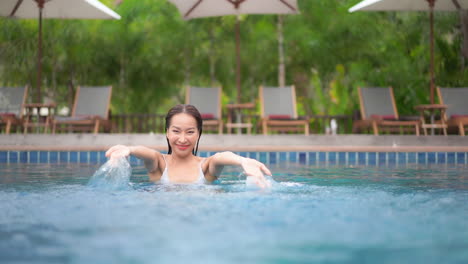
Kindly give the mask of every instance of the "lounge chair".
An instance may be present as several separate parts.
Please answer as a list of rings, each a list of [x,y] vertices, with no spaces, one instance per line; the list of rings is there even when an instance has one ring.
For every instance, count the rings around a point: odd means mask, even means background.
[[[296,95],[294,86],[280,87],[266,87],[260,86],[259,91],[262,130],[264,135],[268,134],[268,132],[273,131],[285,133],[292,132],[304,132],[305,135],[309,135],[309,119],[298,119],[296,104]]]
[[[28,87],[26,86],[24,87],[0,87],[0,126],[5,126],[5,133],[8,134],[10,133],[12,127],[21,127],[23,120],[24,107],[26,100]]]
[[[202,117],[203,121],[204,130],[217,130],[219,135],[223,133],[223,124],[221,108],[221,99],[222,91],[221,87],[207,88],[209,87],[196,87],[188,86],[186,90],[186,96],[185,100],[186,104],[190,104],[195,106],[199,111]]]
[[[437,88],[437,92],[439,100],[441,104],[447,105],[446,116],[447,123],[449,130],[454,127],[458,129],[458,133],[463,136],[465,135],[465,128],[468,124],[468,104],[466,103],[468,99],[468,87],[461,88]]]
[[[408,120],[400,119],[397,109],[394,97],[393,89],[392,87],[384,88],[365,88],[359,87],[358,90],[361,115],[361,120],[356,120],[353,124],[353,133],[361,132],[372,127],[374,135],[379,135],[379,129],[385,130],[388,132],[393,132],[400,133],[409,131],[414,133],[419,136],[420,120]]]
[[[98,133],[100,127],[109,128],[109,110],[112,88],[111,86],[107,86],[103,87],[77,87],[72,110],[70,117],[55,117],[53,121],[53,127],[52,134],[63,128],[70,132],[78,131],[83,132],[90,131],[88,132]]]

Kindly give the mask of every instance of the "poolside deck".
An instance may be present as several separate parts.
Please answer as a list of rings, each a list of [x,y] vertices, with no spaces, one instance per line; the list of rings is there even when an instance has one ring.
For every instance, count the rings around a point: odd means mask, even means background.
[[[449,136],[425,136],[403,135],[385,135],[381,136],[365,135],[312,135],[308,136],[300,135],[222,135],[208,134],[201,137],[199,151],[222,151],[226,150],[235,151],[337,151],[344,152],[349,151],[362,152],[468,152],[468,137],[462,137],[457,135]],[[106,150],[111,146],[116,144],[135,145],[143,145],[160,150],[167,150],[165,134],[58,134],[54,135],[46,134],[17,134],[7,135],[1,134],[0,139],[0,150],[20,151],[25,150],[56,151],[67,151],[71,150],[82,151],[99,151]]]

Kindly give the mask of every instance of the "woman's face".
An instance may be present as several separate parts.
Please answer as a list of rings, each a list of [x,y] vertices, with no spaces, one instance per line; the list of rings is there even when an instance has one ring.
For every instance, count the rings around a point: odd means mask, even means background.
[[[197,124],[196,119],[192,116],[185,113],[181,113],[174,115],[170,121],[170,125],[166,133],[169,143],[172,149],[173,154],[184,156],[187,155],[191,155],[199,137],[199,132],[197,128]]]

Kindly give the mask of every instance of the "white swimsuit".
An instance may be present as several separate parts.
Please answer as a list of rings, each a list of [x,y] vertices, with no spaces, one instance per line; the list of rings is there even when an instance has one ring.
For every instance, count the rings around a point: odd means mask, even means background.
[[[161,177],[159,182],[165,184],[171,183],[168,173],[168,164],[164,154],[162,155],[165,162],[166,166]],[[202,165],[205,159],[202,159],[199,166],[199,175],[197,179],[193,182],[191,183],[201,184],[205,184],[206,182],[204,174],[202,169]]]

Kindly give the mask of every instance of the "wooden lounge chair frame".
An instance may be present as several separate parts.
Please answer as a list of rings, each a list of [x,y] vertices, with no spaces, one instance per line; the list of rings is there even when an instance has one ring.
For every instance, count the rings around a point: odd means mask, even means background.
[[[462,95],[457,98],[461,100],[458,102],[450,102],[446,96],[444,101],[443,92],[454,92],[462,90],[468,94],[468,87],[454,88],[443,88],[437,87],[437,93],[439,100],[440,104],[447,105],[447,109],[444,114],[445,114],[445,119],[447,124],[449,128],[454,127],[458,129],[458,134],[465,137],[465,128],[468,124],[468,105],[467,103],[468,97],[464,98]],[[456,108],[463,106],[467,109],[465,111],[460,113],[456,112]]]
[[[99,132],[99,128],[103,127],[109,130],[110,123],[109,122],[109,110],[111,99],[112,90],[112,86],[94,87],[82,87],[78,86],[75,95],[74,102],[72,110],[71,117],[67,118],[55,118],[53,121],[53,126],[52,133],[54,133],[58,130],[62,130],[60,126],[65,126],[65,130],[69,132],[84,132],[88,131],[96,134]],[[108,89],[105,100],[104,101],[96,102],[95,103],[103,104],[103,114],[89,113],[83,114],[78,108],[78,104],[82,102],[80,102],[81,94],[83,89],[101,89],[105,91],[104,89]]]
[[[185,103],[193,105],[197,108],[202,116],[203,120],[203,131],[217,130],[219,135],[223,134],[223,130],[222,107],[222,87],[201,87],[187,86],[186,89]],[[196,91],[208,92],[209,94],[214,96],[214,99],[206,101],[197,97]],[[212,104],[216,104],[216,108],[214,111],[210,110]]]
[[[13,127],[21,127],[23,124],[23,120],[24,106],[26,101],[28,90],[28,86],[23,86],[25,87],[15,88],[6,87],[0,88],[1,89],[23,89],[23,94],[22,98],[21,103],[18,108],[18,113],[12,113],[6,112],[0,113],[0,126],[5,126],[5,132],[6,134],[10,134],[12,126]]]
[[[293,84],[292,86],[282,87],[268,87],[260,86],[259,91],[261,123],[263,134],[266,135],[271,131],[283,133],[294,132],[302,132],[306,135],[309,135],[309,119],[298,119],[297,110],[295,88]],[[291,93],[289,98],[276,98],[278,104],[285,105],[283,104],[288,104],[290,108],[290,112],[288,113],[273,112],[271,109],[266,109],[266,104],[265,91],[268,89],[288,89]],[[274,115],[279,116],[283,116],[286,118],[274,118]]]
[[[397,132],[401,133],[404,132],[413,131],[418,137],[420,134],[420,120],[400,120],[397,109],[393,91],[393,87],[377,87],[367,88],[359,87],[358,89],[361,119],[354,122],[353,127],[353,132],[357,132],[367,128],[372,128],[374,135],[379,135],[380,130],[384,130],[388,132]],[[390,107],[392,112],[371,113],[372,110],[366,108],[365,96],[363,90],[366,89],[379,89],[383,94],[387,89],[390,99],[390,105],[386,105],[387,108]]]

